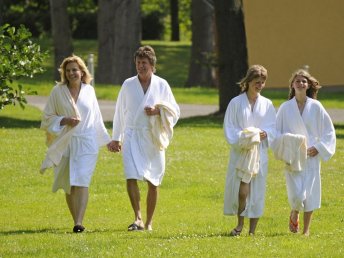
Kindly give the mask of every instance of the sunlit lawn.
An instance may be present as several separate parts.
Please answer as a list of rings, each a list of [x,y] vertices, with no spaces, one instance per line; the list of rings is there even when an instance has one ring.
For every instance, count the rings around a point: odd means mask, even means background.
[[[236,217],[225,217],[222,213],[224,185],[229,147],[225,141],[222,129],[222,117],[200,117],[181,120],[176,128],[173,141],[167,152],[167,171],[162,185],[154,222],[154,232],[127,233],[126,227],[134,220],[125,188],[120,155],[114,155],[102,149],[95,174],[90,189],[90,200],[84,223],[87,229],[83,234],[71,234],[73,225],[62,192],[52,193],[51,188],[53,176],[51,170],[41,176],[38,171],[45,152],[44,133],[38,129],[41,114],[36,108],[27,107],[24,111],[11,107],[0,112],[0,142],[1,154],[0,158],[2,186],[0,190],[0,257],[344,257],[344,248],[342,242],[344,231],[344,184],[342,178],[344,167],[342,160],[344,153],[344,124],[336,125],[338,143],[336,155],[327,163],[323,163],[322,174],[322,208],[314,213],[314,219],[311,226],[311,236],[308,238],[288,232],[288,217],[289,213],[282,164],[274,159],[270,153],[269,173],[267,184],[265,213],[258,225],[257,232],[254,237],[247,236],[247,225],[241,237],[233,238],[227,235],[236,222]],[[143,192],[142,201],[145,205],[146,186],[141,184]]]

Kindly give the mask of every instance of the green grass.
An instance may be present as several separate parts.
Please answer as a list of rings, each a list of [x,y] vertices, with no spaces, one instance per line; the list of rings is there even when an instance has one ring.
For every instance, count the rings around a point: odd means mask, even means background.
[[[0,198],[0,257],[248,257],[343,257],[344,249],[342,241],[344,232],[344,190],[342,176],[344,169],[342,158],[344,154],[344,124],[336,124],[336,130],[338,142],[336,155],[322,166],[322,208],[314,212],[310,238],[288,232],[288,222],[289,210],[281,162],[274,160],[270,152],[269,174],[267,181],[266,204],[264,216],[260,219],[255,237],[247,236],[247,223],[242,236],[234,238],[228,236],[228,232],[233,228],[236,222],[236,217],[227,217],[222,214],[224,186],[229,147],[224,138],[222,127],[223,117],[200,117],[183,119],[177,125],[172,143],[167,152],[167,170],[160,192],[159,201],[155,215],[153,232],[127,232],[126,227],[134,220],[125,188],[121,156],[112,154],[102,148],[90,189],[90,199],[84,222],[88,230],[82,234],[71,234],[72,222],[62,191],[55,194],[51,192],[53,176],[51,170],[41,176],[38,171],[46,149],[44,145],[44,132],[38,129],[41,113],[36,109],[29,106],[23,111],[18,107],[10,107],[0,112],[1,179]],[[141,183],[143,207],[145,203],[146,185]]]

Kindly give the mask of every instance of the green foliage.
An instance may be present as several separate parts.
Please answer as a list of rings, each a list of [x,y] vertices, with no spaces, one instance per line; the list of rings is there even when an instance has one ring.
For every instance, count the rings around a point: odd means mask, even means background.
[[[32,78],[35,74],[43,72],[42,62],[46,54],[41,52],[40,46],[32,42],[30,38],[32,34],[22,25],[17,29],[7,24],[1,27],[0,28],[0,109],[3,109],[6,105],[18,103],[23,107],[26,102],[26,100],[24,96],[25,92],[22,85],[19,83],[16,90],[11,85],[14,81],[23,77]],[[27,93],[33,93],[32,91]]]
[[[84,221],[86,232],[82,234],[72,234],[73,222],[66,204],[64,194],[60,191],[54,195],[51,191],[53,172],[48,170],[45,175],[40,175],[38,171],[46,149],[44,132],[38,129],[41,112],[28,106],[23,112],[19,107],[11,106],[0,115],[0,146],[6,146],[6,155],[0,155],[2,182],[0,190],[0,257],[7,257],[254,257],[344,257],[344,247],[342,242],[344,231],[343,203],[344,190],[342,177],[344,148],[344,125],[336,125],[337,142],[337,152],[331,160],[322,164],[322,207],[314,212],[311,227],[311,234],[309,238],[288,232],[288,223],[289,209],[282,163],[269,154],[269,168],[266,193],[266,203],[263,217],[259,221],[255,236],[248,236],[248,221],[245,219],[245,227],[241,237],[229,237],[228,233],[236,225],[236,216],[223,216],[223,198],[229,147],[223,136],[222,117],[201,117],[184,119],[176,126],[173,140],[167,152],[166,163],[166,174],[159,192],[159,199],[154,219],[154,232],[127,232],[126,227],[134,220],[126,190],[123,175],[122,157],[108,152],[105,147],[101,149],[96,170],[91,183],[89,202]],[[142,182],[141,187],[142,213],[146,212],[145,201],[147,185]]]

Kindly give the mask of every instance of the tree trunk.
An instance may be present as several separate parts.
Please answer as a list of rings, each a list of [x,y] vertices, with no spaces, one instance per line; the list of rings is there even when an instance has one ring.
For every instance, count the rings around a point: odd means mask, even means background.
[[[4,6],[4,1],[2,0],[0,0],[0,25],[1,27],[4,23],[4,19],[3,21],[4,12],[3,14],[4,10],[3,12]]]
[[[216,28],[216,39],[217,57],[218,73],[219,95],[219,113],[225,113],[227,106],[231,99],[239,94],[240,89],[237,83],[244,77],[248,68],[248,59],[244,21],[243,6],[242,0],[214,0]]]
[[[70,56],[73,52],[72,39],[69,18],[67,11],[68,0],[50,0],[50,5],[51,19],[53,40],[54,52],[54,79],[59,81],[60,76],[58,69],[64,58]]]
[[[123,0],[99,0],[98,19],[98,65],[96,81],[100,83],[122,84],[125,79],[136,74],[133,58],[134,53],[140,45],[141,33],[140,0],[133,0],[129,1]]]
[[[171,41],[178,41],[180,40],[179,23],[179,11],[178,0],[170,0],[170,5],[171,23]]]
[[[192,0],[191,5],[192,36],[191,57],[190,61],[188,78],[186,83],[186,87],[197,86],[213,86],[214,84],[212,73],[212,59],[214,52],[213,44],[214,36],[213,27],[214,29],[214,9],[210,5],[203,1],[196,0]]]

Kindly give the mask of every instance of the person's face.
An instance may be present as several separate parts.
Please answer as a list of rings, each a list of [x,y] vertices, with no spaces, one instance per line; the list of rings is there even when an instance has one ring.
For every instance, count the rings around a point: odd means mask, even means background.
[[[75,62],[71,62],[66,65],[65,74],[67,79],[69,83],[81,81],[81,76],[82,78],[83,73],[80,69],[78,64]]]
[[[295,94],[304,93],[305,95],[307,88],[308,90],[308,80],[304,77],[300,75],[297,75],[294,79],[292,84],[292,88],[294,88],[295,92]]]
[[[261,92],[261,91],[265,86],[265,84],[266,80],[264,78],[260,77],[254,79],[250,82],[249,83],[248,92],[253,94],[257,94]]]
[[[137,72],[140,77],[150,77],[153,72],[153,67],[150,63],[148,58],[141,58],[137,57],[135,61],[136,68]]]

